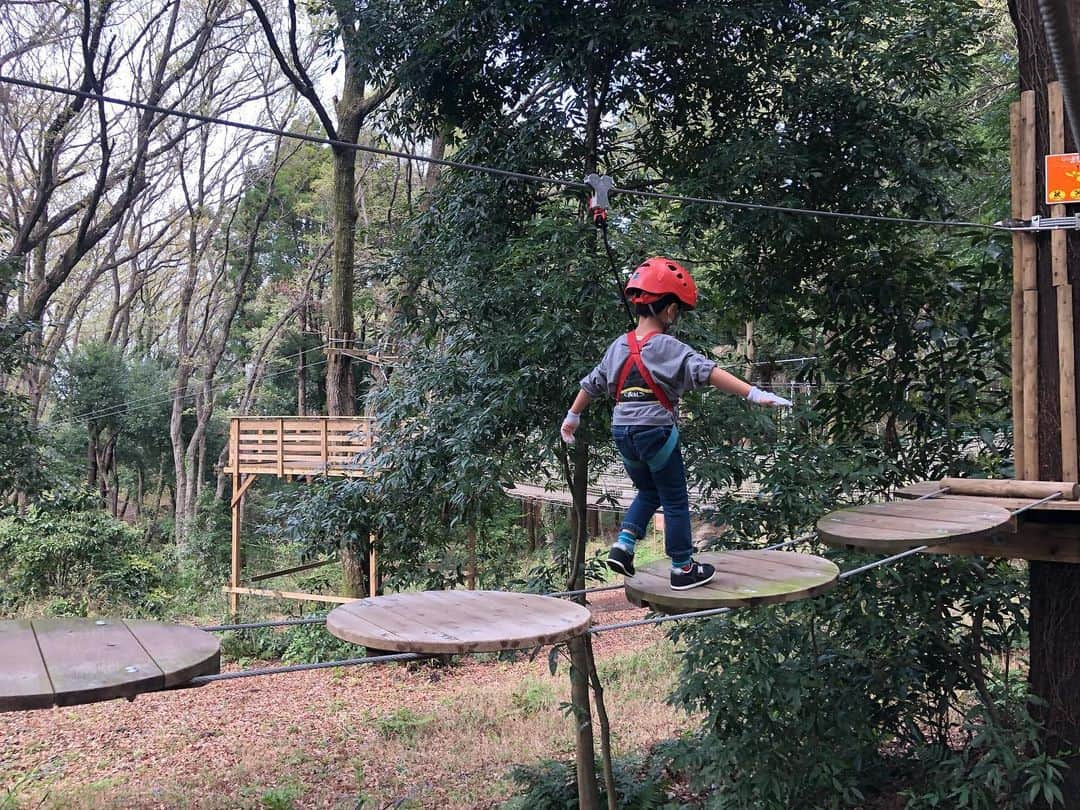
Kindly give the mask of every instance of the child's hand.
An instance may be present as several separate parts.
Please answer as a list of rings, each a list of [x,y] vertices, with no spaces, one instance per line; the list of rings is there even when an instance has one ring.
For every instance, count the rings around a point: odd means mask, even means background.
[[[778,396],[770,392],[764,391],[756,387],[752,387],[746,397],[751,403],[773,407],[792,407],[793,403],[789,400]]]
[[[560,428],[560,434],[564,442],[568,444],[574,444],[575,440],[574,433],[580,421],[580,415],[569,410]]]

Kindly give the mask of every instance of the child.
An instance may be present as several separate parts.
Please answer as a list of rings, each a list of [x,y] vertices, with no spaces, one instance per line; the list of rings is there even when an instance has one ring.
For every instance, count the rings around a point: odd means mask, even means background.
[[[697,304],[697,289],[688,271],[674,261],[654,256],[638,266],[626,284],[625,294],[639,316],[637,328],[612,342],[600,363],[580,383],[581,387],[560,429],[563,440],[571,444],[582,412],[594,398],[608,391],[615,399],[612,427],[613,438],[637,493],[622,523],[620,533],[609,553],[607,564],[614,572],[634,576],[633,556],[636,543],[644,536],[647,524],[660,505],[664,511],[665,551],[671,559],[670,587],[679,591],[708,583],[716,573],[712,565],[693,561],[688,498],[684,466],[678,442],[677,403],[684,392],[707,384],[762,405],[790,407],[790,401],[761,390],[718,368],[712,361],[668,334],[682,310],[692,310]]]

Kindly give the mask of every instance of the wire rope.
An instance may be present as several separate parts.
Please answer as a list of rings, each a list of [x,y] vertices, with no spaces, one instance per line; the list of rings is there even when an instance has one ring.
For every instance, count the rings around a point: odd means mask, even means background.
[[[576,190],[589,190],[589,186],[582,182],[412,153],[401,150],[359,144],[196,113],[172,109],[156,105],[0,74],[0,83],[66,95],[204,123],[230,127],[272,136],[290,138],[320,145],[389,157],[428,163],[510,179],[559,186]],[[692,196],[646,190],[614,187],[610,192],[629,196],[700,205],[828,218],[908,225],[919,227],[976,229],[994,231],[1010,231],[1008,226],[958,220],[940,220],[824,210]]]

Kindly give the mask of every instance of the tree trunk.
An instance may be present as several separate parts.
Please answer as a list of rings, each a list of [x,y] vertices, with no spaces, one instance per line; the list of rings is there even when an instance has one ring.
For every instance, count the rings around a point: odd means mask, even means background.
[[[334,245],[332,262],[331,297],[328,316],[331,342],[341,348],[352,348],[354,335],[353,300],[355,229],[357,214],[355,199],[355,151],[337,148],[334,154],[333,211]],[[333,416],[353,416],[356,411],[351,357],[339,351],[332,351],[328,353],[327,376],[327,412]],[[358,134],[358,126],[347,129],[343,124],[340,138],[355,144]],[[345,80],[346,93],[352,82]],[[347,96],[340,102],[345,105]]]
[[[87,473],[87,486],[91,489],[97,489],[98,467],[98,434],[95,428],[91,428],[89,432],[87,460],[88,464]]]
[[[350,546],[342,544],[340,548],[340,557],[342,569],[342,595],[347,597],[360,598],[369,595],[366,586],[366,563],[367,555],[359,552]]]
[[[568,643],[571,660],[571,684],[573,712],[576,732],[576,761],[578,796],[578,802],[580,810],[596,810],[599,806],[599,799],[596,772],[589,679],[590,671],[588,651],[586,645],[586,636],[582,635],[571,639]]]
[[[142,517],[145,492],[144,470],[140,462],[136,469],[136,474],[137,478],[136,485],[135,517],[138,521]]]
[[[1063,787],[1065,810],[1080,810],[1080,565],[1034,562],[1029,565],[1031,601],[1030,622],[1030,687],[1045,703],[1034,710],[1044,726],[1044,744],[1051,755],[1063,757],[1069,765]],[[1051,268],[1051,236],[1047,233],[1035,234],[1038,307],[1038,478],[1058,481],[1062,476],[1062,462],[1058,349],[1057,295]],[[1036,0],[1009,0],[1010,13],[1017,30],[1021,90],[1032,90],[1035,98],[1035,178],[1026,178],[1036,184],[1037,214],[1047,216],[1049,211],[1042,201],[1045,184],[1043,156],[1049,152],[1049,122],[1047,84],[1055,78]],[[1080,243],[1075,232],[1067,230],[1067,284],[1075,286],[1080,277]],[[1080,2],[1068,3],[1068,17],[1074,37],[1080,29]],[[1075,151],[1073,135],[1066,125],[1065,151]],[[1073,323],[1080,323],[1079,296],[1073,298]],[[1073,330],[1074,356],[1078,358]]]
[[[297,416],[306,416],[306,393],[307,373],[304,347],[306,330],[308,326],[307,319],[307,304],[301,307],[299,315],[300,349],[297,360]]]

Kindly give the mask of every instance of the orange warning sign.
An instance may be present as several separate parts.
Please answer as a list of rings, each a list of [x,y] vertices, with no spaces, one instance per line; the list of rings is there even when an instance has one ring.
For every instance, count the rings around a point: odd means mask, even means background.
[[[1080,154],[1076,153],[1047,155],[1045,159],[1046,195],[1046,204],[1057,204],[1080,203]]]

